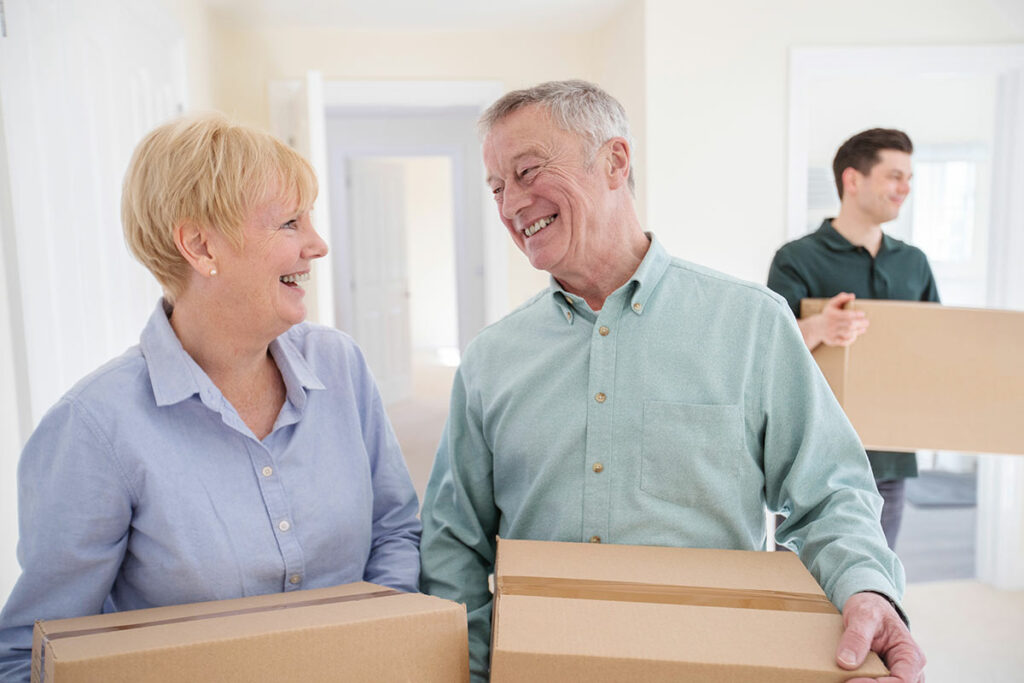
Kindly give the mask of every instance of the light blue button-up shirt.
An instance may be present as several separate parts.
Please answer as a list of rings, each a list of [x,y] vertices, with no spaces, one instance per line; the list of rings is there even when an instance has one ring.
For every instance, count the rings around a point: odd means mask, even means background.
[[[421,586],[424,591],[468,604],[473,677],[486,676],[492,605],[486,576],[493,570],[496,534],[506,538],[758,550],[766,548],[765,508],[788,514],[776,537],[798,553],[831,600],[840,607],[856,591],[874,590],[898,599],[905,583],[902,566],[886,544],[878,522],[881,504],[861,444],[803,343],[794,320],[783,299],[769,290],[670,257],[655,239],[631,281],[608,297],[599,313],[552,281],[550,288],[480,334],[466,350],[454,383],[449,418],[424,500]]]
[[[337,330],[306,324],[296,325],[269,346],[286,386],[287,397],[271,432],[260,442],[177,340],[161,302],[143,331],[140,344],[79,382],[45,416],[24,449],[19,467],[20,537],[18,555],[23,571],[0,617],[0,681],[28,680],[33,621],[311,588],[365,580],[409,591],[417,590],[419,526],[416,495],[374,381],[355,342]]]

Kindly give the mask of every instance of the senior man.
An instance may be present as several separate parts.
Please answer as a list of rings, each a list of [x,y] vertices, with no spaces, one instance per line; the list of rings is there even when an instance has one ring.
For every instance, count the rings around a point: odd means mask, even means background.
[[[424,500],[421,589],[466,604],[469,614],[471,663],[474,680],[487,680],[491,606],[487,575],[494,570],[496,535],[508,538],[760,550],[766,547],[765,507],[787,515],[776,536],[798,554],[835,604],[842,607],[846,626],[836,661],[846,669],[858,666],[871,648],[879,652],[899,681],[919,681],[925,660],[895,606],[905,583],[901,564],[887,546],[878,522],[880,503],[863,448],[809,354],[785,301],[767,289],[670,257],[655,237],[642,230],[634,206],[628,121],[620,104],[599,88],[583,81],[551,82],[505,95],[482,115],[483,153],[489,184],[505,227],[533,266],[551,274],[551,286],[484,331],[468,346],[453,386],[448,420]]]

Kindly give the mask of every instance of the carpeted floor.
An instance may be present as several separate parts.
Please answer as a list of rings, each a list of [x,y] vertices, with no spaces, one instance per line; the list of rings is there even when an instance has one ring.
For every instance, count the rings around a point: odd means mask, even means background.
[[[923,470],[918,477],[908,479],[906,485],[906,501],[919,508],[928,507],[942,508],[957,507],[974,507],[977,503],[977,478],[973,472],[966,473],[929,470]]]

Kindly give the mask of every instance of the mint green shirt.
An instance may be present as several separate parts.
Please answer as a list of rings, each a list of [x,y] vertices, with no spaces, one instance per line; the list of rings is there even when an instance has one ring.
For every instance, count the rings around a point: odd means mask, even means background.
[[[651,248],[631,280],[607,298],[599,313],[552,281],[551,287],[484,331],[468,346],[453,385],[449,417],[424,499],[421,590],[465,603],[469,612],[471,667],[478,680],[486,675],[492,607],[487,578],[494,565],[496,536],[524,539],[759,550],[766,548],[765,508],[789,515],[776,532],[778,540],[797,552],[837,607],[855,592],[873,590],[900,599],[904,585],[903,567],[887,546],[878,521],[881,505],[863,448],[805,347],[784,299],[764,288],[673,258],[652,238]]]

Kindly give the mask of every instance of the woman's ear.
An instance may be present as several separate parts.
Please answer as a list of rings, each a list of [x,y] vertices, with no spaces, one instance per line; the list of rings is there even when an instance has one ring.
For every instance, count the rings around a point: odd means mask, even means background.
[[[208,231],[192,220],[187,219],[178,223],[174,228],[174,237],[175,245],[184,259],[202,276],[213,276],[217,274],[216,265],[216,256],[209,239]]]

